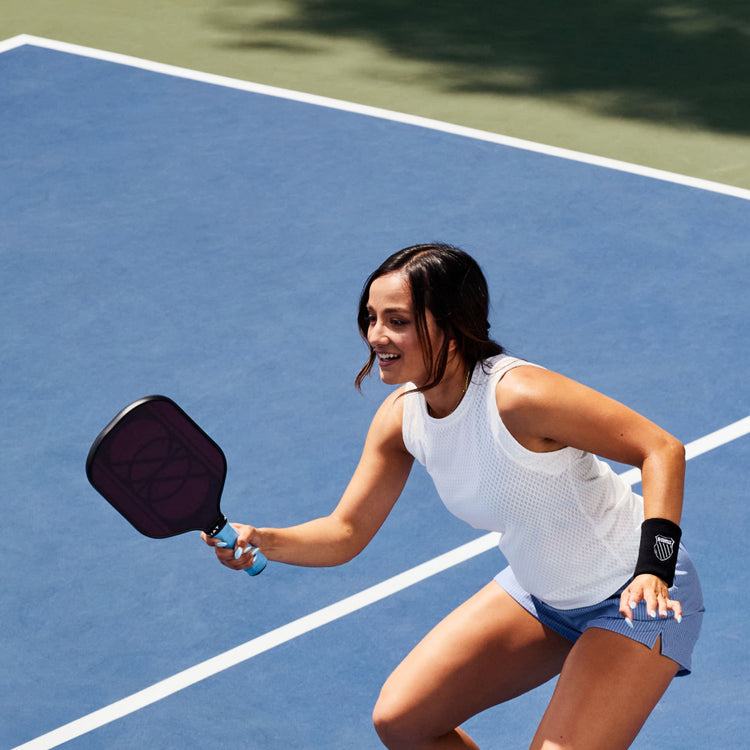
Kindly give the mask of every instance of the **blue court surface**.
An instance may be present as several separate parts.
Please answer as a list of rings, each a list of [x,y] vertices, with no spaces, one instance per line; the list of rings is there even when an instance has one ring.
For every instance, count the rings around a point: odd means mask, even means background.
[[[676,680],[634,744],[635,748],[745,748],[748,734],[747,558],[749,437],[750,194],[429,123],[320,101],[34,40],[7,41],[0,52],[1,494],[5,521],[0,592],[0,748],[201,748],[231,745],[261,750],[378,748],[369,717],[384,678],[429,628],[505,566],[491,540],[448,515],[419,466],[383,530],[359,558],[339,569],[309,570],[272,563],[257,580],[224,569],[195,534],[158,542],[140,537],[87,483],[83,467],[91,440],[122,406],[151,392],[172,396],[222,445],[230,466],[222,507],[232,519],[266,526],[294,524],[331,511],[355,466],[370,418],[387,391],[375,378],[359,395],[352,380],[367,355],[354,323],[358,295],[365,278],[389,253],[409,244],[440,239],[461,246],[480,260],[493,292],[493,333],[511,352],[569,375],[631,405],[690,445],[684,539],[702,575],[707,613],[691,676]],[[526,748],[551,693],[552,684],[471,720],[466,728],[483,748]]]

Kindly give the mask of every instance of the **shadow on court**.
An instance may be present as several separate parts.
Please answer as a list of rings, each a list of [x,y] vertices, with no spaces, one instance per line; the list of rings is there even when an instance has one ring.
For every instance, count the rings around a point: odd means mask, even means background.
[[[288,13],[265,17],[253,11],[252,0],[223,0],[209,18],[209,24],[226,35],[223,45],[239,49],[282,48],[290,53],[314,51],[316,38],[357,40],[373,44],[404,60],[418,61],[429,66],[424,83],[439,91],[534,96],[566,101],[600,114],[738,134],[750,133],[750,43],[750,6],[736,0],[699,0],[685,1],[621,0],[604,4],[590,0],[562,4],[552,0],[529,3],[498,3],[494,0],[477,0],[469,5],[461,0],[440,0],[432,4],[386,0],[288,0]]]

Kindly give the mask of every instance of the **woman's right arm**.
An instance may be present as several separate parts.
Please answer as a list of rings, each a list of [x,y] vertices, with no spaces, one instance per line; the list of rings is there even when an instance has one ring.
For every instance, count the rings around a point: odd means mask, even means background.
[[[371,423],[359,463],[339,503],[330,515],[287,528],[257,528],[246,525],[235,525],[238,535],[237,547],[256,546],[269,560],[303,566],[319,567],[339,565],[352,559],[364,549],[384,522],[404,487],[414,459],[406,450],[402,436],[403,401],[397,396],[404,390],[400,389],[388,397],[379,408]],[[235,560],[232,551],[216,547],[217,556],[223,564],[235,570],[252,566],[252,555],[247,553]],[[215,541],[204,536],[204,540],[211,546],[215,546]]]

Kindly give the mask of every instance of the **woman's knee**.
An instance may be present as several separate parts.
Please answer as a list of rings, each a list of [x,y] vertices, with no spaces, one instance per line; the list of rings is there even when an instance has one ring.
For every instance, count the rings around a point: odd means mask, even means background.
[[[392,750],[403,748],[413,747],[416,739],[415,732],[416,728],[413,713],[406,708],[406,701],[399,698],[392,689],[385,685],[373,710],[372,720],[376,731],[384,745]]]

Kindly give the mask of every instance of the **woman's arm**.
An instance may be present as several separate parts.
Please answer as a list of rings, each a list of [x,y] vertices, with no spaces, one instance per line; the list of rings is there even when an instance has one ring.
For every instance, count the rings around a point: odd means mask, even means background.
[[[246,525],[235,525],[239,536],[237,546],[245,548],[249,545],[259,548],[269,560],[304,566],[334,566],[349,561],[363,550],[384,522],[404,487],[414,459],[405,449],[402,436],[403,403],[398,397],[401,388],[386,399],[376,413],[369,429],[360,461],[339,503],[330,515],[287,528],[257,528]],[[235,561],[232,550],[223,550],[217,547],[216,551],[221,563],[238,570],[252,565],[252,555],[246,554]],[[206,542],[215,547],[214,540],[204,537]]]
[[[646,517],[662,517],[679,524],[682,510],[685,464],[684,447],[678,440],[652,422],[619,402],[554,372],[531,366],[522,366],[509,371],[498,384],[496,392],[498,407],[503,422],[516,440],[530,451],[545,452],[568,446],[587,451],[608,459],[638,467],[641,471]]]
[[[685,467],[685,452],[682,443],[649,420],[620,403],[561,375],[537,367],[521,366],[510,371],[498,383],[496,395],[499,412],[504,423],[515,439],[529,450],[540,452],[555,450],[568,446],[587,451],[608,459],[638,467],[641,471],[645,518],[663,518],[679,525],[682,511]],[[681,615],[680,604],[668,599],[666,583],[653,575],[639,575],[623,594],[621,611],[630,620],[632,605],[645,599],[649,611],[666,617],[669,609],[673,610],[676,617]]]

